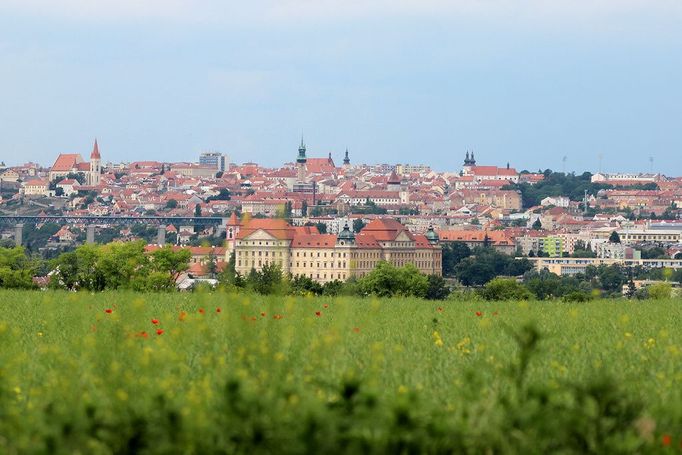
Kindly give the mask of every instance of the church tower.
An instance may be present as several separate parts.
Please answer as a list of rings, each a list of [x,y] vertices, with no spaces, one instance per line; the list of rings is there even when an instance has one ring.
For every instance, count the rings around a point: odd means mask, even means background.
[[[98,146],[97,140],[95,140],[93,150],[90,156],[90,170],[88,174],[88,185],[93,186],[98,186],[100,182],[101,172],[101,157]]]
[[[306,155],[306,148],[302,136],[301,143],[298,150],[297,165],[297,176],[298,182],[306,182],[306,172],[307,174],[306,165],[307,160]]]
[[[350,162],[348,149],[346,148],[345,152],[345,156],[343,160],[343,168],[345,169],[349,169],[350,167]]]

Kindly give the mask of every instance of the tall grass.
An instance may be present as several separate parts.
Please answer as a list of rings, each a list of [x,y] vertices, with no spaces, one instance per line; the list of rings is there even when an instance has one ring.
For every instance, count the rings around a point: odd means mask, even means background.
[[[285,298],[212,293],[174,294],[23,292],[0,292],[0,453],[182,453],[459,452],[544,453],[550,451],[603,453],[670,450],[682,439],[682,303],[678,300],[649,302],[597,301],[580,304],[549,302],[427,302],[413,299]]]

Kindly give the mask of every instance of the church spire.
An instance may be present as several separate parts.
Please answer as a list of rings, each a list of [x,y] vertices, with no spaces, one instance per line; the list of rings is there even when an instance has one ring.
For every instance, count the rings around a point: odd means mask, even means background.
[[[350,165],[350,162],[348,148],[346,148],[345,152],[345,156],[343,161],[344,165]]]
[[[92,159],[101,159],[101,156],[99,151],[97,139],[95,139],[94,145],[90,157]]]
[[[303,135],[302,136],[300,145],[298,149],[298,153],[297,162],[300,163],[304,163],[307,161],[306,156],[306,147],[304,142]]]

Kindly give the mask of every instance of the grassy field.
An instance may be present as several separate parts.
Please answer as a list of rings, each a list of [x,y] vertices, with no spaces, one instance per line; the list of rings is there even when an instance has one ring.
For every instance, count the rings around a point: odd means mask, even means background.
[[[595,301],[583,304],[552,302],[429,302],[407,299],[284,298],[219,294],[179,294],[0,292],[0,453],[356,453],[360,452],[579,453],[654,452],[673,453],[682,449],[682,301]]]

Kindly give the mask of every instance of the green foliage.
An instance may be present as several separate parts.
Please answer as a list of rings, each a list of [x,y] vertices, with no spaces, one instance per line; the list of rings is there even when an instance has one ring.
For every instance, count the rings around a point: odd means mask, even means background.
[[[515,279],[505,278],[496,278],[485,284],[485,285],[479,292],[482,297],[486,300],[526,300],[531,299],[533,295],[522,283],[518,283]]]
[[[520,276],[532,268],[532,264],[526,259],[516,259],[508,255],[499,252],[492,248],[475,248],[472,256],[462,259],[455,267],[454,274],[457,279],[463,284],[467,286],[479,286],[483,285],[497,276]]]
[[[442,250],[442,259],[443,275],[449,277],[454,276],[456,267],[462,259],[469,257],[472,253],[471,249],[463,242],[441,242]]]
[[[206,198],[206,202],[209,202],[215,200],[229,201],[231,198],[231,194],[228,188],[221,188],[218,194],[213,196],[208,196],[210,197]]]
[[[174,199],[169,199],[167,202],[165,207],[168,209],[174,209],[178,207],[178,201]]]
[[[356,233],[360,232],[365,226],[366,224],[361,218],[357,218],[353,220],[352,225],[352,231]]]
[[[304,275],[295,275],[290,281],[290,291],[292,295],[302,296],[309,295],[321,295],[324,290],[323,286],[309,277]]]
[[[541,221],[538,217],[532,225],[532,229],[535,230],[542,230],[542,225]]]
[[[617,231],[614,230],[610,235],[608,241],[611,243],[621,243],[621,240],[619,235]]]
[[[665,299],[669,299],[672,294],[672,285],[669,283],[654,283],[647,287],[647,292],[648,298],[658,300]]]
[[[590,194],[596,194],[599,190],[612,188],[611,185],[596,183],[591,183],[592,174],[588,172],[579,175],[554,172],[548,169],[544,172],[545,176],[544,180],[533,185],[526,183],[507,185],[502,189],[519,190],[522,196],[523,209],[539,205],[541,200],[549,196],[567,196],[573,201],[581,201],[584,197],[585,190]]]
[[[428,285],[426,293],[424,297],[429,300],[442,300],[447,299],[450,293],[450,290],[445,281],[443,277],[436,275],[428,275]]]
[[[191,253],[187,250],[175,251],[169,246],[156,250],[150,254],[144,253],[144,241],[101,245],[88,244],[78,247],[75,251],[62,254],[52,262],[53,275],[50,281],[50,287],[71,290],[83,289],[93,291],[101,291],[108,289],[165,290],[175,289],[175,281],[181,272],[187,269]]]
[[[273,263],[267,263],[258,272],[253,268],[246,278],[246,287],[259,294],[266,295],[285,295],[288,290],[288,282],[285,277],[280,266]]]
[[[13,248],[0,248],[0,288],[15,289],[30,289],[35,287],[32,280],[33,274],[36,264],[32,262],[27,258],[24,247],[15,247]]]
[[[672,352],[682,341],[676,318],[677,302],[669,301],[654,305],[608,301],[588,302],[578,308],[560,303],[522,304],[511,302],[427,303],[413,299],[286,298],[216,294],[143,294],[117,291],[99,294],[55,292],[37,293],[3,291],[0,296],[0,453],[141,453],[146,454],[203,453],[361,453],[566,454],[675,453],[679,439],[679,358]],[[672,446],[666,447],[664,435],[672,435]]]
[[[367,199],[364,204],[351,207],[351,212],[357,214],[377,214],[379,215],[387,213],[387,209],[379,206],[374,202],[368,199]]]
[[[418,269],[413,265],[409,264],[403,267],[396,267],[385,261],[381,261],[374,270],[365,276],[358,280],[358,287],[361,293],[365,295],[373,295],[382,297],[401,296],[405,296],[426,297],[429,286],[429,281],[427,276],[420,273]]]

